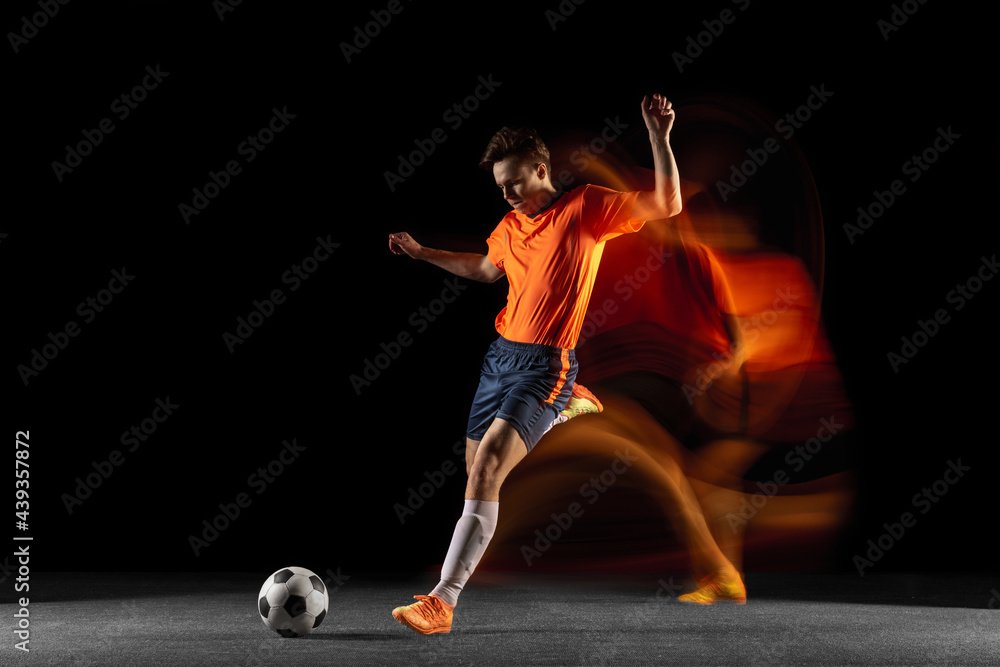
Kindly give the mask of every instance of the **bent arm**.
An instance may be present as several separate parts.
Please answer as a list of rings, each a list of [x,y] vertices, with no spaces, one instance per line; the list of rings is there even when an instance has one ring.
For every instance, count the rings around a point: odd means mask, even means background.
[[[475,253],[454,252],[424,247],[419,244],[409,234],[403,233],[389,234],[389,246],[391,251],[396,254],[405,254],[413,258],[431,263],[457,276],[481,282],[495,282],[505,274],[490,261],[487,255]]]
[[[649,138],[654,160],[655,180],[654,191],[640,192],[636,204],[637,218],[649,220],[676,216],[682,211],[682,199],[677,165],[670,145],[669,138],[674,120],[672,105],[666,98],[657,94],[651,99],[647,96],[642,103],[642,112],[649,134]]]
[[[468,253],[454,252],[436,249],[424,248],[421,259],[461,277],[483,282],[491,283],[506,275],[491,263],[488,256],[476,253]]]
[[[655,188],[653,192],[648,191],[640,192],[637,200],[636,207],[641,213],[640,217],[646,219],[668,218],[678,215],[682,209],[682,201],[677,166],[668,139],[660,141],[651,141],[655,170]]]

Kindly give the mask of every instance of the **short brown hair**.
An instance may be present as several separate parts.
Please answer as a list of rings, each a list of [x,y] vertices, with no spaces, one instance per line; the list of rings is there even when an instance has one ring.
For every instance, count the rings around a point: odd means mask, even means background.
[[[534,130],[529,128],[512,129],[508,127],[502,127],[490,140],[484,153],[479,162],[479,166],[490,171],[494,164],[512,156],[524,161],[531,161],[533,165],[544,164],[550,169],[550,156],[549,149]]]

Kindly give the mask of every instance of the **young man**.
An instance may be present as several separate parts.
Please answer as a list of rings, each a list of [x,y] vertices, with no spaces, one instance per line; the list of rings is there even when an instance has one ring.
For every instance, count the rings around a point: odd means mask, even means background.
[[[506,275],[509,282],[508,303],[495,320],[500,338],[492,344],[484,360],[479,387],[469,417],[466,457],[468,477],[464,512],[457,525],[445,559],[439,584],[426,596],[415,596],[418,602],[393,610],[393,617],[422,634],[449,632],[458,597],[489,544],[497,523],[500,487],[508,474],[532,448],[569,399],[577,369],[574,352],[606,240],[640,230],[645,221],[673,217],[682,210],[677,167],[668,141],[675,115],[668,100],[659,94],[643,98],[641,108],[656,166],[654,191],[622,193],[588,184],[563,193],[551,183],[549,150],[532,131],[503,129],[490,141],[479,165],[491,171],[511,209],[489,237],[487,254],[449,252],[423,247],[406,233],[389,234],[390,251],[427,261],[458,276],[491,283]]]

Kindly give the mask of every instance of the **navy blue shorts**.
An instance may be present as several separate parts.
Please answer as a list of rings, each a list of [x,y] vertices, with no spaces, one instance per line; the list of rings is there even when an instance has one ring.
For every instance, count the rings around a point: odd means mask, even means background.
[[[512,423],[530,452],[569,401],[577,371],[575,351],[535,344],[512,342],[501,337],[492,343],[484,359],[478,389],[470,412],[467,437],[474,441],[481,441],[494,419],[501,418]]]

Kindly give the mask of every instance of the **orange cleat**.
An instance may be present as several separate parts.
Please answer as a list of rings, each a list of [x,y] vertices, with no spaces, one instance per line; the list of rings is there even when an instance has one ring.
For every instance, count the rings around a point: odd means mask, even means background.
[[[585,387],[577,382],[575,382],[572,388],[572,395],[566,407],[561,414],[568,419],[582,414],[595,413],[603,412],[603,406],[596,396]]]
[[[392,613],[393,617],[399,622],[410,627],[417,632],[425,635],[450,632],[452,623],[454,607],[449,605],[435,595],[417,595],[413,597],[419,601],[406,606],[397,607]]]
[[[699,581],[700,586],[696,591],[679,596],[678,600],[682,602],[708,605],[718,601],[726,601],[741,604],[746,604],[746,590],[741,576],[734,578],[721,575],[705,577]]]

